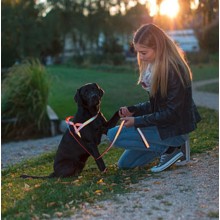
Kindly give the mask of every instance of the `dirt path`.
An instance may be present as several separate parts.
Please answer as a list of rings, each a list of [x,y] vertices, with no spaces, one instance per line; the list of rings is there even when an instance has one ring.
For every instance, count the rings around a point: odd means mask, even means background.
[[[84,203],[80,210],[69,218],[64,218],[67,220],[73,219],[82,220],[112,220],[113,218],[119,220],[163,220],[199,220],[218,219],[219,207],[219,161],[218,148],[202,154],[195,155],[194,161],[185,166],[173,168],[155,175],[156,174],[149,174],[144,180],[140,181],[136,184],[131,185],[132,192],[127,194],[119,195],[114,196],[111,200],[102,201],[92,205]]]

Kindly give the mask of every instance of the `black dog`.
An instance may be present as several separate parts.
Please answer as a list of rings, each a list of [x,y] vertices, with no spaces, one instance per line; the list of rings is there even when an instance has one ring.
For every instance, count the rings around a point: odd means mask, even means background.
[[[80,134],[81,138],[76,134],[72,126],[70,126],[70,130],[67,129],[62,138],[57,151],[54,162],[54,172],[48,176],[44,177],[24,175],[21,175],[22,178],[40,178],[63,177],[77,176],[83,169],[90,154],[95,158],[99,158],[100,154],[97,147],[100,143],[102,134],[106,134],[108,130],[116,125],[119,119],[118,111],[117,111],[108,122],[100,111],[101,98],[105,92],[95,83],[90,83],[83,86],[79,89],[77,91],[74,98],[78,106],[78,109],[73,119],[73,123],[83,123],[92,117],[96,115],[98,116],[90,123],[84,127],[80,130]],[[107,169],[102,158],[96,160],[97,165],[100,171],[104,172]],[[82,144],[87,150],[83,149]]]

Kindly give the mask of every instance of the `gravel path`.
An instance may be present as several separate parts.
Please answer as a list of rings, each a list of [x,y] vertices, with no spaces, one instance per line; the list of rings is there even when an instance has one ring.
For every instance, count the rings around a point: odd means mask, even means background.
[[[21,141],[6,143],[1,145],[1,168],[4,169],[11,165],[13,165],[22,161],[26,159],[32,158],[49,151],[57,149],[57,148],[62,136],[58,135],[59,136],[52,137],[33,140]]]
[[[145,180],[139,181],[139,184],[131,185],[132,193],[121,195],[117,195],[111,200],[101,201],[94,205],[84,204],[73,217],[65,219],[90,220],[109,220],[114,218],[118,220],[155,220],[159,219],[170,220],[177,220],[218,219],[219,205],[219,166],[218,145],[215,150],[198,155],[194,155],[196,159],[186,166],[180,167],[154,175],[149,175]],[[61,136],[59,136],[35,140],[6,143],[1,145],[1,157],[2,169],[19,162],[46,152],[57,149]],[[193,95],[196,105],[210,108],[219,111],[219,106],[218,102],[219,100],[218,95],[195,91],[199,86],[210,83],[218,82],[218,79],[204,81],[193,83]]]
[[[217,94],[207,92],[197,91],[195,90],[199,87],[204,85],[211,84],[217,82],[219,82],[219,79],[209,79],[211,80],[200,81],[194,82],[193,85],[193,97],[196,104],[197,105],[202,107],[211,108],[209,109],[219,110],[219,95]]]
[[[131,193],[120,195],[116,195],[113,199],[99,202],[93,205],[87,204],[83,204],[81,209],[70,218],[64,218],[67,220],[77,219],[78,220],[112,220],[113,218],[119,220],[169,220],[199,220],[218,219],[219,208],[219,185],[218,180],[219,178],[218,153],[217,147],[214,151],[196,155],[196,160],[185,166],[179,167],[154,175],[150,175],[136,184],[131,185],[132,191]]]

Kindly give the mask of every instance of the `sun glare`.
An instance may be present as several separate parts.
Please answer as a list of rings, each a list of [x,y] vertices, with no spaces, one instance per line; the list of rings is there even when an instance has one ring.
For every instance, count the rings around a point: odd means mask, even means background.
[[[158,10],[161,10],[159,11],[161,15],[165,15],[171,18],[174,18],[178,13],[180,9],[179,3],[178,0],[163,0],[161,4],[159,9],[156,3],[156,0],[150,0],[146,2],[150,10],[150,16],[153,16],[157,14],[158,12]]]
[[[195,9],[193,10],[197,9],[199,4],[199,0],[193,0],[195,1],[191,1],[191,9]]]
[[[149,7],[149,12],[150,16],[153,16],[157,14],[157,9],[158,11],[157,7],[156,0],[149,0],[147,3],[148,9]]]
[[[163,15],[169,16],[171,18],[177,17],[175,16],[178,14],[179,10],[179,5],[178,0],[165,0],[161,3],[160,10],[160,14]]]

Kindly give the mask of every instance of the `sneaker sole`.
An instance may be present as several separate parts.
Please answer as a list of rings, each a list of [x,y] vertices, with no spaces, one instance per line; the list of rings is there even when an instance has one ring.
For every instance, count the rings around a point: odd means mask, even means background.
[[[160,172],[166,169],[173,164],[183,156],[183,153],[181,152],[174,156],[168,163],[167,163],[162,166],[158,167],[153,167],[151,168],[151,172]]]

